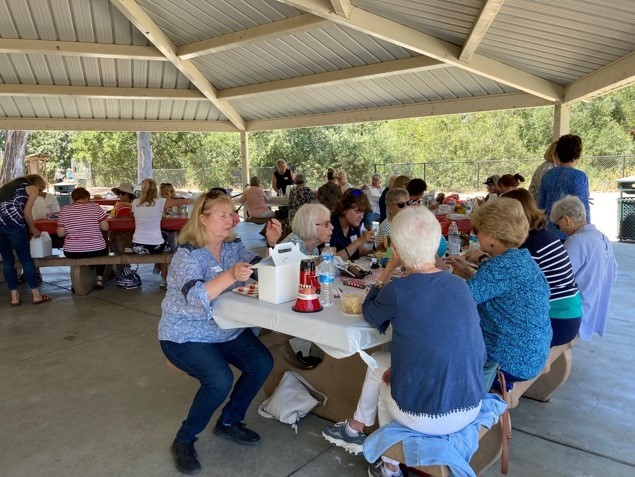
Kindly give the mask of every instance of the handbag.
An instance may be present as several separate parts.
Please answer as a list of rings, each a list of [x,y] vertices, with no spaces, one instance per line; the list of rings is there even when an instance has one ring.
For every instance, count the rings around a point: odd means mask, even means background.
[[[142,285],[140,276],[137,271],[138,269],[133,270],[130,265],[125,265],[122,269],[119,276],[117,280],[117,287],[125,289],[132,289],[137,288]]]
[[[308,381],[298,374],[292,371],[285,371],[280,382],[270,397],[261,403],[258,409],[260,415],[267,418],[273,418],[290,425],[297,432],[298,428],[296,423],[318,404],[326,405],[328,400],[327,396],[314,388]],[[313,395],[317,395],[321,400],[316,399]]]

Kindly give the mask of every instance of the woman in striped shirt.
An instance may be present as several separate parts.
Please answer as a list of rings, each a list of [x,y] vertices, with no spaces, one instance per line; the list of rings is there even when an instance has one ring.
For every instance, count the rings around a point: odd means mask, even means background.
[[[64,238],[64,253],[66,257],[75,259],[95,257],[108,255],[108,250],[103,232],[108,232],[109,226],[107,216],[99,204],[90,201],[90,192],[84,188],[80,187],[72,190],[71,197],[73,203],[63,208],[59,213],[57,229],[57,235]],[[97,277],[96,288],[103,289],[103,275],[106,265],[95,265]]]
[[[527,249],[544,274],[550,288],[550,316],[553,333],[551,346],[558,346],[569,342],[577,336],[581,323],[582,305],[581,297],[575,280],[571,263],[567,252],[559,238],[547,229],[547,220],[543,211],[538,208],[532,194],[524,189],[516,189],[505,193],[501,196],[518,200],[522,205],[530,226],[528,238],[520,247]]]

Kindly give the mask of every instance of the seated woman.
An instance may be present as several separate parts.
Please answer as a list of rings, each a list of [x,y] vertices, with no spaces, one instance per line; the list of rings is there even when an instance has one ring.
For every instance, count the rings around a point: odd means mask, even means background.
[[[292,232],[281,243],[291,242],[299,245],[300,250],[307,255],[319,255],[318,246],[328,243],[330,243],[333,227],[330,220],[330,212],[323,204],[305,204],[298,209],[291,225]]]
[[[315,202],[315,192],[306,186],[306,179],[304,175],[300,173],[295,175],[295,187],[291,188],[289,192],[289,223],[292,223],[297,210],[305,204],[310,204]]]
[[[498,362],[509,384],[514,382],[532,379],[541,372],[549,355],[552,332],[549,316],[549,305],[550,289],[545,277],[527,249],[518,249],[527,239],[529,225],[521,204],[516,199],[498,198],[477,209],[470,218],[483,251],[490,255],[491,259],[482,263],[475,273],[462,257],[450,257],[446,259],[454,268],[454,273],[467,279],[467,284],[477,304],[489,360]]]
[[[363,255],[367,255],[373,248],[365,248],[365,245],[374,243],[374,230],[367,231],[362,234],[360,226],[365,212],[370,209],[370,204],[367,197],[361,189],[352,188],[345,191],[337,203],[331,217],[331,222],[333,226],[333,231],[331,245],[335,247],[337,255],[346,260],[354,260]]]
[[[110,190],[118,196],[118,200],[110,213],[111,217],[125,216],[129,216],[131,212],[132,201],[136,199],[136,195],[134,193],[134,189],[132,184],[128,182],[123,182]],[[110,249],[117,253],[124,253],[127,246],[132,248],[132,236],[130,232],[124,231],[111,231],[108,238]]]
[[[261,187],[261,182],[258,176],[253,176],[250,180],[250,187],[245,190],[239,200],[241,204],[246,204],[247,211],[250,217],[257,218],[270,218],[275,216],[274,212],[266,205],[266,201],[267,197],[264,190]]]
[[[194,445],[198,434],[205,429],[215,411],[232,391],[229,400],[222,410],[213,431],[215,435],[246,445],[257,445],[262,438],[243,423],[247,409],[270,373],[273,363],[271,354],[250,329],[220,329],[214,320],[213,311],[216,300],[223,292],[243,284],[252,274],[251,266],[261,259],[248,251],[240,240],[236,240],[233,229],[234,203],[228,196],[216,191],[211,191],[198,197],[193,207],[193,213],[179,235],[180,246],[173,256],[168,279],[170,285],[162,304],[162,314],[158,330],[161,348],[169,361],[199,381],[200,387],[171,447],[177,469],[186,474],[197,473],[201,468]],[[279,239],[281,231],[280,223],[274,219],[267,224],[267,243],[274,243]],[[230,365],[234,365],[241,373],[233,389],[234,378]]]
[[[389,263],[368,293],[362,307],[364,319],[382,332],[392,325],[393,339],[390,353],[380,352],[372,354],[379,366],[368,368],[358,404],[352,419],[324,428],[323,435],[327,440],[356,454],[360,452],[365,438],[364,427],[373,425],[378,414],[380,426],[393,420],[420,433],[439,436],[457,432],[473,421],[478,415],[484,395],[483,384],[483,367],[486,360],[486,353],[476,305],[464,281],[435,267],[435,257],[441,235],[440,224],[427,208],[406,208],[393,221],[391,234],[394,251]],[[370,476],[401,475],[397,462],[384,458],[369,468]],[[388,283],[394,271],[403,264],[406,268],[406,276]]]
[[[143,179],[141,186],[141,194],[139,198],[134,200],[132,204],[132,213],[135,218],[135,229],[132,240],[132,249],[135,254],[158,254],[171,251],[166,236],[162,235],[160,224],[165,210],[175,206],[187,205],[193,201],[189,199],[168,199],[158,197],[157,183],[152,179]],[[161,264],[161,278],[160,287],[165,288],[167,284],[167,264]]]
[[[610,240],[592,224],[587,224],[586,205],[576,196],[569,195],[552,204],[550,219],[554,226],[563,232],[568,236],[564,244],[569,256],[575,278],[580,290],[582,301],[582,320],[579,331],[580,338],[584,340],[590,340],[595,332],[602,337],[605,333],[609,302],[612,286],[617,277],[617,265]]]
[[[378,251],[385,252],[386,248],[384,244],[385,237],[390,234],[391,227],[391,223],[398,213],[408,207],[409,203],[409,194],[406,189],[398,188],[394,188],[389,190],[386,196],[386,209],[388,214],[386,219],[380,223],[377,234],[375,237],[375,246]]]
[[[119,200],[115,203],[112,213],[111,211],[112,216],[117,216],[118,211],[123,208],[130,208],[132,205],[132,201],[136,199],[136,195],[134,193],[134,189],[132,184],[128,182],[122,182],[119,186],[111,189],[111,191],[117,195]]]
[[[107,232],[109,228],[106,214],[98,203],[90,202],[90,192],[84,188],[80,187],[73,190],[71,194],[72,203],[60,211],[57,224],[57,235],[64,238],[64,246],[63,250],[66,257],[75,259],[96,257],[108,255],[108,249],[103,232]],[[105,265],[95,265],[97,278],[96,289],[104,289],[103,276]]]
[[[569,343],[577,336],[581,321],[582,306],[580,294],[574,276],[568,253],[560,240],[547,229],[547,220],[542,210],[538,209],[535,200],[529,191],[520,188],[502,194],[502,196],[518,200],[521,204],[529,223],[529,233],[527,238],[520,248],[526,248],[543,272],[550,288],[550,309],[549,313],[553,334],[551,347]]]

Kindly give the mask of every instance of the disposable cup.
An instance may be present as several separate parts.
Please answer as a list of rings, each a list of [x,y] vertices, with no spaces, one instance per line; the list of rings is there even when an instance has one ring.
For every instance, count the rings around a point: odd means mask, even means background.
[[[361,294],[352,292],[346,292],[341,295],[341,309],[342,313],[349,315],[358,315],[362,313],[361,306],[362,308],[363,297]]]

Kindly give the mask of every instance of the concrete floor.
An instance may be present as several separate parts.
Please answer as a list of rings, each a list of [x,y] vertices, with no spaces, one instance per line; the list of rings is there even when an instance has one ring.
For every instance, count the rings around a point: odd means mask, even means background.
[[[197,388],[194,380],[166,367],[155,335],[163,293],[150,265],[141,267],[143,288],[135,290],[119,290],[112,279],[104,289],[80,298],[71,294],[67,269],[44,269],[43,292],[53,295],[53,302],[36,307],[31,305],[24,285],[21,289],[25,304],[12,309],[3,284],[0,305],[0,476],[172,476],[177,474],[168,448]],[[635,244],[614,244],[620,271],[613,293],[607,337],[577,344],[574,350],[574,367],[570,379],[547,404],[524,399],[512,413],[513,434],[509,475],[514,477],[557,476],[591,476],[632,477],[635,473],[635,376],[632,369],[635,339],[633,285],[635,278]],[[257,397],[246,422],[263,435],[263,445],[249,449],[215,437],[208,428],[200,437],[197,448],[205,476],[283,476],[314,477],[327,475],[366,476],[366,462],[329,445],[320,435],[326,421],[311,414],[301,421],[297,435],[289,426],[260,417],[254,410],[265,396]],[[488,477],[501,475],[495,467],[484,474]]]

